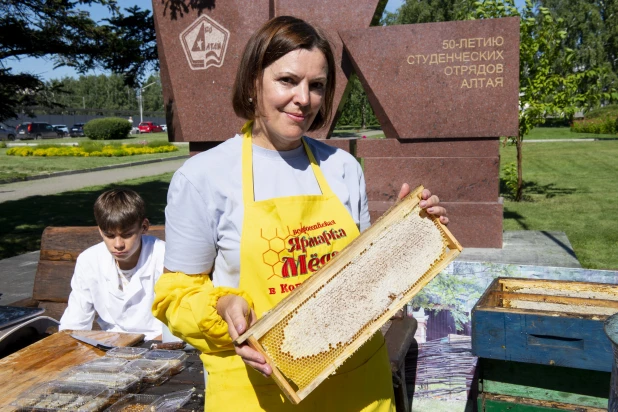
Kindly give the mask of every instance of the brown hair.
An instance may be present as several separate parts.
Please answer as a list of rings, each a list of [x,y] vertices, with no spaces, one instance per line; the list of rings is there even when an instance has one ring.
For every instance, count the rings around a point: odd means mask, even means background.
[[[235,113],[240,117],[245,119],[254,120],[256,115],[257,92],[256,88],[257,80],[261,80],[265,69],[271,64],[291,51],[300,49],[311,50],[315,48],[321,51],[326,59],[328,67],[327,79],[325,87],[324,101],[309,130],[315,130],[327,124],[330,119],[336,84],[335,62],[330,44],[323,32],[302,20],[294,17],[286,16],[279,16],[268,21],[250,38],[244,50],[236,76],[233,92],[232,102]]]
[[[145,218],[145,202],[138,193],[130,189],[120,188],[110,190],[103,193],[96,200],[94,206],[94,213],[97,224],[102,231],[106,232],[110,232],[129,229],[142,224]]]

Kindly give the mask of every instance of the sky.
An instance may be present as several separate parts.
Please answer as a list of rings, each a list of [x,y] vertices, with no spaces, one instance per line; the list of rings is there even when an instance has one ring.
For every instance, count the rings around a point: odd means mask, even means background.
[[[40,75],[43,80],[57,79],[68,76],[71,77],[78,77],[79,75],[74,69],[67,67],[61,67],[54,70],[52,58],[25,58],[18,61],[10,61],[9,64],[13,69],[13,73],[24,72],[28,72]],[[152,11],[152,0],[122,0],[118,1],[122,8],[129,8],[135,5],[142,9],[147,9]],[[93,19],[99,21],[108,16],[107,10],[104,6],[95,6],[86,8],[90,13]],[[386,11],[393,12],[400,7],[404,0],[389,0],[386,7]],[[522,8],[524,4],[525,0],[515,0],[516,7]],[[87,74],[102,74],[106,72],[94,70]]]

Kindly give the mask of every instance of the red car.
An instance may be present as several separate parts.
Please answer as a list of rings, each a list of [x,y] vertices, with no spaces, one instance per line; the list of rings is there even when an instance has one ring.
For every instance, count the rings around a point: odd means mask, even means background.
[[[138,127],[139,131],[139,133],[148,133],[163,132],[163,128],[159,125],[155,123],[151,122],[141,122]]]

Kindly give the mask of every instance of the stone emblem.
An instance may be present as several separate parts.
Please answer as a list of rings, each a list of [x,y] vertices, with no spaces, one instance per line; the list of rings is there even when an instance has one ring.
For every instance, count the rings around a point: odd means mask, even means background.
[[[180,34],[180,40],[190,67],[194,70],[204,70],[210,67],[220,67],[223,65],[230,34],[228,30],[211,18],[205,15],[203,15],[198,18],[186,29]]]

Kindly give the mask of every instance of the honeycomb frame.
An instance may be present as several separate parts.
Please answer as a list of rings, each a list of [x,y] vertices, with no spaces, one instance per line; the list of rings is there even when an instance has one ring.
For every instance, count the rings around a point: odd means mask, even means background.
[[[248,330],[235,340],[235,344],[247,343],[262,354],[273,369],[272,377],[292,404],[298,404],[357,350],[385,323],[456,257],[463,249],[447,228],[435,217],[418,208],[423,187],[419,186],[402,200],[394,205],[376,222],[323,267],[261,318]],[[443,249],[436,260],[425,269],[423,265],[424,273],[409,281],[409,285],[403,294],[389,296],[391,301],[380,315],[356,331],[351,341],[345,343],[342,347],[338,346],[327,352],[320,352],[319,357],[323,353],[331,358],[312,364],[313,370],[310,377],[305,379],[301,385],[285,375],[277,365],[276,359],[281,359],[282,351],[271,348],[273,339],[267,338],[275,331],[285,327],[290,317],[302,310],[302,306],[337,276],[356,258],[364,253],[381,239],[380,235],[386,233],[389,228],[407,219],[413,212],[422,218],[430,219],[440,232]]]

